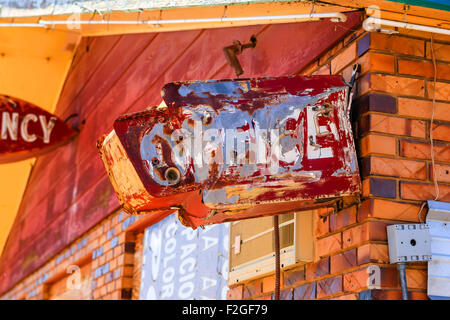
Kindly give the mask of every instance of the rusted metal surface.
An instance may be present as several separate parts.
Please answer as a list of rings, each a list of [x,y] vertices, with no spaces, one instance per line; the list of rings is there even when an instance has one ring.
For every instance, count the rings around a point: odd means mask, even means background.
[[[252,35],[249,43],[243,44],[238,40],[233,41],[233,44],[229,46],[223,48],[223,51],[227,61],[230,66],[235,70],[236,76],[239,76],[244,73],[244,72],[240,63],[237,57],[237,55],[241,54],[243,50],[250,48],[255,48],[257,41],[256,36]]]
[[[3,95],[0,95],[0,163],[17,161],[32,157],[48,152],[65,143],[76,134],[76,131],[55,116],[40,108],[32,104],[19,99]]]
[[[131,213],[144,213],[171,207],[179,208],[182,222],[190,227],[280,213],[284,211],[307,209],[327,205],[347,206],[357,201],[360,188],[360,182],[347,102],[348,88],[340,76],[323,76],[301,77],[288,77],[230,80],[179,82],[166,84],[162,90],[166,108],[151,108],[145,111],[119,117],[114,124],[114,132],[98,143],[102,157],[114,187],[124,208]]]

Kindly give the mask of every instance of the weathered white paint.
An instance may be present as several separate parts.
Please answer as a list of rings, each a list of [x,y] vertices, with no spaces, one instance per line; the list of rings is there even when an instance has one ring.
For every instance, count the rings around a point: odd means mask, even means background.
[[[12,118],[9,112],[3,112],[2,115],[1,140],[6,140],[9,133],[9,135],[10,139],[16,141],[17,139],[17,132],[18,128],[19,114],[14,112],[12,114]]]
[[[207,226],[203,229],[194,230],[184,227],[174,215],[170,216],[145,230],[143,242],[144,247],[141,280],[140,300],[163,300],[168,299],[172,300],[203,299],[226,299],[228,270],[229,224]]]
[[[55,125],[57,119],[55,118],[57,117],[51,117],[47,123],[47,121],[46,117],[42,115],[40,115],[39,118],[42,128],[44,135],[44,143],[49,143],[50,141],[50,135]]]
[[[314,159],[333,158],[333,152],[331,147],[323,148],[317,145],[318,146],[311,145],[308,139],[307,149],[307,159]],[[317,112],[313,111],[311,106],[306,107],[307,115],[307,126],[308,138],[312,136],[315,143],[317,135],[329,131],[325,130],[320,132],[316,132],[315,122],[314,121],[314,117],[316,117]]]
[[[0,140],[8,140],[8,138],[13,141],[17,141],[19,136],[19,121],[20,123],[20,137],[26,142],[30,143],[35,142],[38,136],[42,137],[44,143],[49,144],[50,142],[51,134],[54,128],[57,118],[55,117],[51,117],[47,121],[47,119],[44,115],[40,115],[39,118],[34,114],[30,113],[25,115],[21,120],[19,116],[19,113],[15,112],[9,113],[11,112],[3,111],[1,119],[1,131]],[[30,121],[34,122],[38,122],[38,118],[40,123],[42,131],[42,135],[39,133],[30,133],[28,128]]]
[[[34,142],[37,138],[35,134],[29,134],[28,129],[28,122],[31,121],[35,122],[38,121],[38,117],[36,115],[32,114],[27,114],[22,121],[20,128],[22,128],[20,130],[22,139],[27,142]]]

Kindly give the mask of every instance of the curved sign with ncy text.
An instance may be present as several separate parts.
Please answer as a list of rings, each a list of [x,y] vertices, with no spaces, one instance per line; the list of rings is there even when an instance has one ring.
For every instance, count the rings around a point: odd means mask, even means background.
[[[69,126],[63,121],[50,113],[28,102],[15,98],[4,95],[0,95],[0,163],[6,163],[21,160],[39,155],[48,152],[65,143],[76,134],[76,131]]]

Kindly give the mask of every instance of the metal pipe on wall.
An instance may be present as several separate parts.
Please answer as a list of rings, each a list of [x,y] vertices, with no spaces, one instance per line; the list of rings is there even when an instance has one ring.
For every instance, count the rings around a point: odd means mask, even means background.
[[[288,15],[262,16],[230,17],[212,18],[182,19],[154,20],[72,20],[40,20],[39,23],[0,23],[0,27],[47,27],[57,25],[151,25],[155,27],[164,24],[177,24],[200,23],[236,22],[249,21],[261,21],[284,20],[294,20],[298,19],[313,20],[317,20],[326,18],[330,18],[334,22],[346,22],[347,18],[345,14],[338,12],[331,12],[329,13],[294,14]]]
[[[384,31],[393,32],[392,30],[386,29],[381,29],[381,25],[401,28],[411,30],[443,34],[450,35],[450,30],[441,28],[427,26],[407,23],[408,22],[401,22],[372,17],[366,18],[363,23],[364,30],[371,32],[375,31],[379,31],[383,32]]]
[[[408,293],[406,275],[406,263],[400,262],[401,263],[397,263],[397,269],[399,270],[401,287],[402,295],[403,300],[408,300]]]
[[[49,25],[80,24],[80,25],[99,24],[135,25],[144,24],[152,25],[169,24],[200,23],[231,22],[254,21],[279,20],[310,19],[314,19],[331,18],[331,21],[336,22],[344,22],[348,19],[345,14],[338,12],[332,12],[330,13],[293,14],[289,15],[261,16],[232,17],[210,18],[184,19],[153,20],[93,20],[56,20],[52,21],[46,20],[40,20],[38,24]]]

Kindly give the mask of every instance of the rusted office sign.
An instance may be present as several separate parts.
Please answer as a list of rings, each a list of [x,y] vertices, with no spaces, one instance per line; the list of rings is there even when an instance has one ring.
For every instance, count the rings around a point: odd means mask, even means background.
[[[74,136],[76,132],[64,122],[46,111],[32,104],[19,99],[3,95],[0,95],[0,163],[4,163],[21,160],[41,154],[50,151],[68,141],[68,139]]]
[[[149,213],[153,211],[178,208],[180,220],[186,225],[194,227],[203,225],[331,205],[347,206],[356,202],[361,188],[347,102],[349,89],[340,76],[323,76],[301,77],[288,77],[168,83],[162,90],[166,108],[154,107],[142,112],[122,116],[115,121],[113,132],[99,140],[99,149],[112,183],[125,210],[131,213]]]

